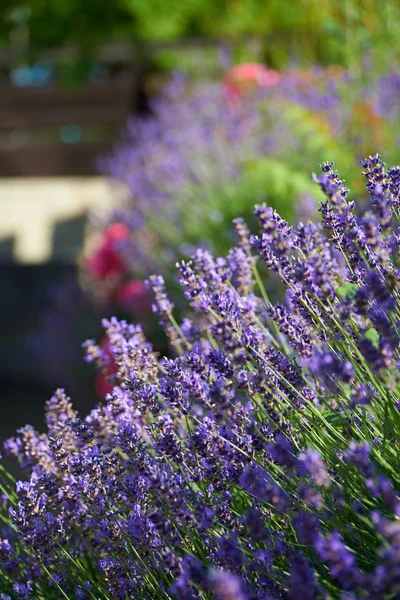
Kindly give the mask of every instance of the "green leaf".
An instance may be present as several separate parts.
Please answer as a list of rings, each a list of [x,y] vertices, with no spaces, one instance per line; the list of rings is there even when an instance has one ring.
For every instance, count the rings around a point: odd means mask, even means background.
[[[353,298],[358,290],[358,286],[355,284],[348,282],[337,288],[337,295],[341,297],[349,298]]]
[[[337,426],[344,424],[347,420],[346,416],[340,413],[336,412],[332,412],[328,411],[330,412],[324,412],[322,413],[324,417],[324,418],[330,425]]]
[[[379,348],[379,335],[377,331],[373,328],[371,328],[366,331],[365,336],[370,342],[371,340],[372,345],[377,349]]]

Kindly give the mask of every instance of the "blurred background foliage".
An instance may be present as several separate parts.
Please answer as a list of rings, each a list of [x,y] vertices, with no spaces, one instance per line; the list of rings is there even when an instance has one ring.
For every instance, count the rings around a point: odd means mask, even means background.
[[[113,42],[127,42],[136,44],[173,42],[196,38],[231,43],[235,46],[235,62],[247,59],[248,47],[242,42],[251,40],[256,43],[260,51],[260,59],[275,68],[284,68],[290,61],[305,65],[311,63],[325,64],[334,63],[348,67],[358,65],[360,56],[371,50],[381,59],[389,50],[393,60],[398,52],[398,27],[400,20],[400,3],[396,0],[331,0],[327,3],[316,0],[189,0],[116,0],[100,3],[96,0],[34,0],[23,2],[12,0],[2,0],[0,11],[0,44],[13,47],[20,60],[33,60],[36,55],[46,49],[71,45],[80,47],[79,61],[88,56],[101,44]]]

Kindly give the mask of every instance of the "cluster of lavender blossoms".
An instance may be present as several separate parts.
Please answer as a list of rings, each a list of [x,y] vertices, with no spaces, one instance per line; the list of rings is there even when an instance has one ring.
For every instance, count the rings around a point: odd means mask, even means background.
[[[192,261],[178,264],[181,287],[194,312],[194,319],[177,323],[161,276],[148,279],[155,296],[154,309],[176,352],[175,358],[160,358],[146,340],[140,327],[114,318],[104,323],[116,369],[113,392],[84,419],[79,417],[63,390],[58,390],[46,406],[47,434],[40,434],[27,425],[5,447],[28,474],[28,480],[8,485],[5,471],[2,477],[2,530],[0,544],[0,598],[68,599],[263,600],[394,600],[400,598],[400,397],[399,352],[400,334],[399,251],[400,167],[386,168],[378,154],[362,162],[371,204],[360,217],[332,164],[324,164],[316,180],[327,198],[321,205],[322,226],[300,223],[293,228],[265,204],[254,207],[261,233],[253,237],[242,218],[235,221],[238,244],[225,258],[215,258],[206,250],[197,250]],[[283,282],[287,292],[279,305],[269,303],[257,265],[261,261]],[[106,371],[110,357],[92,340],[85,343],[87,359]]]

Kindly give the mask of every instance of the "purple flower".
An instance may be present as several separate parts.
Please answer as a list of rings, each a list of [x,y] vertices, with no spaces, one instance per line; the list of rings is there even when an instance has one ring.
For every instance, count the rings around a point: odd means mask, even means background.
[[[354,375],[354,369],[352,363],[349,361],[342,360],[330,352],[321,352],[317,351],[309,362],[308,364],[312,373],[317,374],[320,380],[333,395],[339,391],[339,384],[343,383],[347,384],[352,382]]]
[[[320,534],[321,528],[321,519],[313,512],[300,512],[294,521],[294,526],[300,543],[306,545],[312,545],[317,539]]]
[[[368,443],[358,443],[352,440],[349,445],[348,449],[345,455],[346,460],[352,464],[366,477],[371,477],[375,472],[370,456],[371,451],[370,447]]]
[[[332,481],[326,466],[321,458],[320,454],[315,450],[310,450],[299,455],[299,459],[301,464],[300,471],[309,475],[316,484],[324,488],[330,488]]]
[[[31,592],[33,591],[32,589],[31,582],[27,582],[26,584],[21,584],[17,583],[13,584],[13,591],[16,597],[17,598],[23,600],[27,599],[32,598]]]
[[[248,466],[242,474],[240,478],[240,484],[243,488],[246,491],[260,500],[269,504],[279,512],[283,513],[287,511],[289,506],[289,498],[285,493],[261,467],[257,466]]]
[[[248,600],[248,598],[243,591],[243,584],[240,578],[237,576],[228,572],[220,571],[212,571],[209,575],[209,584],[211,589],[217,600]]]
[[[375,390],[371,384],[368,385],[364,384],[360,384],[352,391],[351,396],[351,400],[352,406],[363,405],[368,405],[370,402],[377,394]]]
[[[321,589],[317,582],[317,581],[314,571],[304,558],[298,555],[294,555],[290,561],[290,576],[288,580],[288,598],[291,600],[295,600],[302,598],[309,600],[318,600],[321,596]]]
[[[357,566],[356,560],[354,556],[345,545],[339,533],[335,531],[325,538],[321,537],[317,538],[314,544],[317,553],[321,561],[327,564],[329,568],[331,576],[338,581],[344,590],[349,591],[356,588],[361,582],[362,576]]]

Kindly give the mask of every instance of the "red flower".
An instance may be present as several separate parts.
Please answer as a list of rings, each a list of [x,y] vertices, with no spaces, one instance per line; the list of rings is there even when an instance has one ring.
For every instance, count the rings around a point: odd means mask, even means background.
[[[125,239],[129,236],[129,232],[128,228],[125,224],[121,223],[112,223],[105,231],[105,238],[110,241],[116,241]]]
[[[132,310],[138,313],[148,312],[150,308],[150,294],[143,280],[131,280],[124,284],[116,290],[115,299],[121,307],[127,310]]]
[[[123,223],[114,223],[108,227],[102,235],[102,239],[100,244],[90,257],[85,262],[86,269],[91,276],[97,279],[104,280],[113,275],[122,275],[126,270],[125,266],[121,257],[116,248],[116,242],[121,241],[127,238],[129,234],[128,228]]]
[[[227,71],[224,77],[224,85],[229,97],[233,99],[241,98],[245,93],[259,87],[275,86],[280,82],[281,76],[277,71],[270,69],[259,63],[243,63],[234,66]]]

